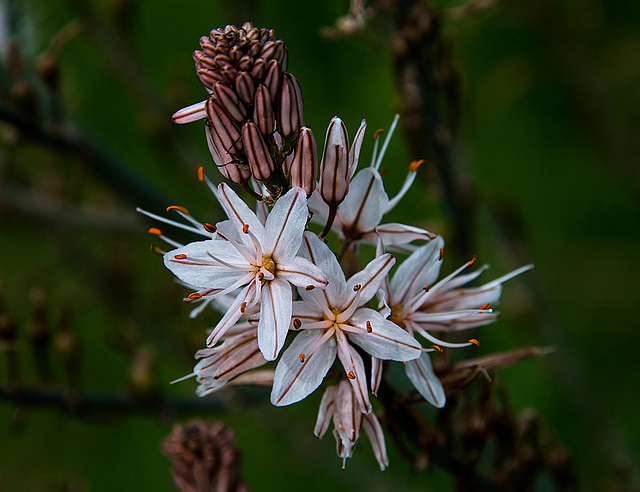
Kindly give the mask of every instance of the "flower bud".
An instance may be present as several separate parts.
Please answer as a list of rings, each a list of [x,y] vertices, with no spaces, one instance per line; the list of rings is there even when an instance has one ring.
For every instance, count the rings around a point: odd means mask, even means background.
[[[272,101],[275,101],[279,93],[281,87],[282,77],[282,71],[276,60],[271,60],[267,66],[267,70],[266,74],[264,78],[264,83],[269,89]]]
[[[236,92],[242,101],[247,104],[251,104],[253,101],[255,93],[255,84],[253,78],[246,72],[240,72],[237,77],[235,83]]]
[[[260,84],[255,93],[253,119],[262,134],[266,136],[272,134],[275,129],[275,119],[272,107],[271,99],[268,88],[264,85]]]
[[[346,128],[341,119],[337,117],[333,117],[327,130],[321,166],[320,192],[323,199],[329,206],[334,207],[343,201],[348,191],[348,173],[349,169],[348,148],[348,137]]]
[[[274,171],[274,164],[267,145],[264,140],[257,125],[252,122],[246,122],[242,128],[242,138],[246,155],[248,160],[252,175],[260,181],[268,181]]]
[[[284,73],[280,92],[279,117],[279,132],[285,139],[294,136],[298,131],[300,127],[304,125],[302,93],[297,79],[292,75],[288,73]]]
[[[205,129],[208,147],[214,161],[223,176],[232,182],[238,184],[242,184],[247,182],[251,175],[248,166],[244,165],[238,165],[231,154],[227,152],[222,144],[214,126],[208,121]]]
[[[217,101],[220,105],[233,120],[238,123],[243,122],[247,114],[245,106],[239,99],[235,92],[228,86],[218,82],[213,86],[213,93]]]
[[[207,115],[217,135],[224,150],[233,156],[240,154],[242,150],[240,133],[227,114],[217,102],[210,98],[206,104],[206,109]]]
[[[317,164],[317,151],[315,139],[312,130],[308,127],[303,127],[300,131],[294,158],[289,169],[289,182],[292,187],[300,187],[304,189],[308,196],[311,196],[316,186]]]

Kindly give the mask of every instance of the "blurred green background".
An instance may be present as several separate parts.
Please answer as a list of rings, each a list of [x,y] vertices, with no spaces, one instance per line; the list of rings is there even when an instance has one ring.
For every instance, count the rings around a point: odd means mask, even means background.
[[[390,49],[393,21],[379,16],[360,36],[330,41],[319,34],[349,10],[347,1],[302,2],[271,0],[261,2],[96,0],[24,1],[0,3],[1,41],[5,54],[11,37],[20,54],[26,87],[50,59],[59,64],[55,82],[57,96],[49,106],[41,107],[42,94],[20,94],[5,55],[2,77],[3,97],[20,97],[33,107],[32,118],[68,121],[120,168],[105,168],[80,152],[65,153],[19,135],[12,126],[0,121],[0,280],[3,309],[17,322],[20,382],[30,388],[65,383],[64,365],[57,351],[52,358],[51,381],[39,381],[29,340],[37,325],[34,314],[41,305],[42,320],[55,328],[63,311],[80,345],[80,384],[86,391],[151,393],[159,387],[165,396],[195,399],[193,380],[169,387],[166,383],[191,371],[193,356],[213,318],[188,319],[180,288],[149,249],[148,224],[133,211],[139,205],[161,214],[161,205],[184,204],[197,218],[214,222],[221,214],[208,190],[196,180],[195,166],[203,162],[210,177],[219,179],[210,159],[200,122],[179,127],[171,124],[170,113],[205,96],[195,76],[191,55],[200,37],[216,27],[245,20],[273,29],[289,48],[289,71],[296,75],[304,92],[306,121],[320,142],[330,117],[340,115],[353,135],[362,117],[370,123],[362,158],[371,156],[373,131],[388,127],[399,104]],[[583,490],[607,490],[617,469],[631,467],[636,479],[640,445],[637,286],[640,245],[640,166],[640,3],[623,0],[511,1],[497,2],[481,14],[445,23],[444,31],[464,80],[460,127],[452,148],[457,179],[473,189],[475,248],[481,261],[493,265],[484,278],[497,277],[522,264],[534,261],[536,270],[506,284],[499,322],[474,332],[483,354],[529,345],[554,346],[557,350],[546,358],[527,361],[499,373],[497,378],[508,390],[515,412],[533,407],[573,453]],[[78,420],[57,409],[13,404],[0,399],[0,491],[44,490],[175,490],[159,444],[179,417],[171,414],[126,416],[108,412]],[[228,412],[209,410],[191,414],[219,418],[234,429],[244,456],[244,476],[254,490],[450,490],[452,480],[440,470],[414,473],[388,442],[391,466],[381,474],[365,438],[343,471],[331,435],[318,442],[312,434],[320,393],[288,409],[271,407],[266,393],[246,408],[224,394],[208,397],[230,403]],[[424,226],[447,237],[451,227],[429,170],[387,219]],[[392,195],[399,188],[411,158],[399,131],[385,159],[387,191]],[[455,270],[460,260],[453,251],[445,259],[444,272]],[[435,4],[447,10],[461,3],[441,0]],[[0,382],[7,379],[7,365],[0,359]]]

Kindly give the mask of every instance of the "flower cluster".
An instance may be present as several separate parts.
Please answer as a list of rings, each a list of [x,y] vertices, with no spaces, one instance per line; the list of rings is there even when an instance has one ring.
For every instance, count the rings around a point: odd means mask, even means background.
[[[403,361],[408,378],[423,397],[438,408],[445,404],[446,394],[430,363],[429,352],[478,344],[474,338],[464,343],[451,343],[434,336],[488,324],[498,317],[492,306],[498,302],[503,282],[531,267],[524,267],[480,287],[465,287],[487,267],[463,274],[475,259],[438,281],[444,248],[443,238],[423,229],[398,223],[380,224],[384,215],[396,205],[411,185],[421,162],[413,162],[401,191],[390,200],[378,171],[397,120],[397,116],[380,149],[377,131],[371,164],[356,173],[367,124],[363,121],[350,145],[345,124],[335,116],[329,124],[319,164],[313,132],[303,123],[301,90],[293,75],[286,73],[287,50],[271,30],[257,29],[247,22],[239,29],[233,26],[215,30],[201,40],[202,49],[194,53],[198,76],[210,95],[205,101],[178,111],[173,117],[179,124],[204,118],[211,157],[226,178],[243,187],[258,204],[255,212],[227,183],[214,186],[199,167],[198,177],[208,185],[229,219],[214,224],[197,222],[183,207],[170,207],[184,220],[179,222],[141,211],[152,218],[198,234],[203,240],[183,245],[167,238],[157,227],[149,230],[175,248],[163,254],[165,266],[192,291],[184,301],[201,304],[192,311],[193,317],[209,305],[223,314],[206,339],[207,348],[196,352],[197,363],[191,375],[198,381],[197,394],[203,396],[232,384],[271,384],[271,403],[279,407],[305,399],[327,381],[314,434],[322,438],[333,418],[339,457],[350,458],[363,428],[369,437],[381,470],[388,466],[384,436],[369,395],[375,394],[382,380],[384,361]],[[377,253],[365,266],[353,265],[361,242],[375,244]],[[389,251],[409,254],[389,278],[396,260]],[[333,231],[338,239],[337,255],[324,240]],[[323,231],[314,233],[309,221],[319,222]],[[347,279],[343,271],[356,272]]]

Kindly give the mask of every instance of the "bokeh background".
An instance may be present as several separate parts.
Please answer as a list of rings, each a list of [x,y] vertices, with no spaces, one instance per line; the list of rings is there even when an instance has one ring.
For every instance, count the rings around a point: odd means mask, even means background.
[[[320,393],[289,408],[272,408],[265,392],[216,395],[196,402],[193,380],[169,387],[168,382],[189,372],[213,314],[190,321],[182,290],[149,249],[148,223],[134,211],[137,205],[161,214],[165,205],[184,204],[195,216],[213,223],[221,214],[208,190],[196,180],[195,165],[203,163],[210,177],[219,179],[207,151],[202,124],[172,125],[171,112],[202,99],[205,93],[195,77],[191,53],[210,29],[246,20],[273,29],[289,48],[289,69],[299,80],[304,94],[306,121],[320,141],[331,116],[341,115],[353,135],[362,117],[370,123],[362,158],[371,156],[374,129],[388,127],[400,102],[391,55],[394,19],[379,16],[354,38],[326,39],[320,31],[348,12],[348,2],[124,0],[6,0],[0,4],[0,46],[3,50],[0,146],[0,307],[17,326],[16,354],[5,340],[0,355],[0,491],[174,490],[167,461],[158,448],[174,423],[195,416],[219,418],[234,429],[244,456],[243,475],[254,490],[450,490],[452,479],[440,470],[415,473],[388,442],[392,466],[380,474],[365,437],[343,471],[331,435],[318,442],[312,434]],[[637,488],[640,445],[637,285],[640,247],[640,138],[640,3],[623,0],[512,1],[476,3],[479,12],[447,20],[443,29],[461,80],[460,123],[451,145],[454,177],[472,201],[471,242],[480,260],[491,264],[487,279],[532,261],[536,270],[506,284],[499,322],[474,332],[482,344],[476,355],[531,345],[556,347],[554,354],[500,371],[495,381],[506,389],[516,414],[532,408],[573,454],[583,490],[609,490],[628,473]],[[76,416],[45,399],[21,402],[6,396],[12,384],[46,394],[70,387],[98,398],[107,395],[153,399],[157,393],[187,403],[184,412],[104,409]],[[434,174],[425,163],[422,178],[388,218],[426,227],[447,237],[453,229]],[[412,157],[399,131],[385,159],[387,191],[398,190]],[[451,244],[443,268],[449,273],[464,259]],[[462,2],[441,0],[433,4],[450,12]],[[20,102],[19,119],[6,101]],[[18,378],[7,362],[17,355]]]

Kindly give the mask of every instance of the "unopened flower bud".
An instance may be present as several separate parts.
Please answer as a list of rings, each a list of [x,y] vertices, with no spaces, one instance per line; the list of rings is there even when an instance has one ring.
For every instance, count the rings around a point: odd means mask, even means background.
[[[289,73],[283,74],[282,86],[280,92],[279,117],[279,132],[285,139],[296,135],[300,127],[304,125],[302,93],[297,79]]]
[[[315,139],[312,130],[308,127],[301,128],[294,157],[289,168],[289,182],[292,187],[300,187],[304,189],[308,196],[311,196],[316,186],[317,164],[317,151]]]
[[[246,122],[242,128],[242,138],[246,155],[248,160],[252,175],[260,181],[268,181],[274,171],[274,164],[267,145],[264,140],[257,125],[252,122]]]
[[[209,99],[206,105],[206,109],[207,115],[217,136],[218,136],[223,149],[233,156],[240,154],[242,149],[240,141],[241,137],[240,133],[228,115],[216,101]]]
[[[244,103],[249,104],[253,103],[255,92],[255,84],[253,79],[248,73],[243,71],[239,73],[236,79],[235,84],[236,91],[239,97]]]
[[[247,112],[245,107],[233,90],[229,87],[219,82],[213,86],[213,93],[218,103],[235,122],[240,123],[246,118]]]
[[[348,172],[349,168],[348,149],[348,137],[346,127],[340,118],[333,117],[327,130],[321,166],[320,192],[323,199],[330,207],[334,207],[343,201],[348,191]]]
[[[261,84],[260,84],[255,93],[254,108],[253,119],[262,134],[266,136],[272,134],[275,129],[275,119],[272,107],[271,99],[269,91],[267,87]]]
[[[250,179],[250,172],[248,166],[244,165],[238,165],[233,157],[225,149],[221,142],[215,128],[208,122],[205,129],[208,147],[214,161],[223,176],[232,182],[238,184],[244,184]]]
[[[271,100],[275,101],[279,93],[281,86],[282,80],[282,76],[283,72],[276,60],[271,60],[267,66],[267,70],[264,79],[264,83],[268,88],[271,96]]]

